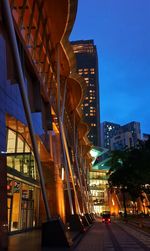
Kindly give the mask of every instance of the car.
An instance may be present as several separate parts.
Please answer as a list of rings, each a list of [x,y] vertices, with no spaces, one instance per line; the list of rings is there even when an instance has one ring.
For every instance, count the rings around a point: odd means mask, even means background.
[[[108,213],[104,214],[102,214],[102,222],[105,223],[103,222],[107,223],[110,223],[111,221],[110,214]]]

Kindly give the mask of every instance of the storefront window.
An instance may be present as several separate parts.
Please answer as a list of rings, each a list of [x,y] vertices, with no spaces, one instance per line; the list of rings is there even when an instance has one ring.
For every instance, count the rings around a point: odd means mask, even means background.
[[[8,178],[7,183],[7,187],[8,203],[7,201],[8,209],[8,221],[9,231],[25,230],[31,228],[35,226],[38,226],[39,223],[37,219],[39,219],[39,188],[26,184],[22,181],[15,180],[10,178]]]
[[[16,132],[9,128],[7,128],[7,165],[8,169],[7,188],[7,196],[8,218],[8,227],[10,232],[15,231],[19,231],[29,229],[39,225],[39,187],[31,183],[34,178],[34,181],[38,179],[35,162],[34,156],[31,148],[25,139],[20,133]],[[15,172],[10,171],[9,167],[15,170]],[[30,182],[28,178],[32,178]],[[20,177],[20,173],[22,174]]]

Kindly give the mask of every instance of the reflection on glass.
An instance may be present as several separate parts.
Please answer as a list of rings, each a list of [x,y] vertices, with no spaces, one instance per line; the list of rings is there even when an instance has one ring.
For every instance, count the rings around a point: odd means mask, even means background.
[[[30,177],[34,179],[37,179],[37,175],[36,166],[33,153],[31,150],[31,149],[25,140],[22,136],[22,135],[17,132],[15,132],[8,128],[7,131],[7,166],[12,168],[20,172],[26,176]]]

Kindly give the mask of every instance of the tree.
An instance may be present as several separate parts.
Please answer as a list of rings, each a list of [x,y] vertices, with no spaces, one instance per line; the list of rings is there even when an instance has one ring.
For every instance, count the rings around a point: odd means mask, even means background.
[[[127,217],[126,202],[126,192],[128,184],[130,172],[129,174],[127,170],[128,162],[128,152],[127,150],[123,151],[118,150],[113,152],[112,153],[110,164],[111,167],[109,171],[109,179],[108,179],[110,187],[115,187],[119,188],[122,193],[123,199],[124,212],[124,216],[125,218]]]
[[[130,195],[135,205],[137,198],[141,196],[143,192],[149,193],[150,191],[150,138],[148,141],[142,142],[144,141],[139,141],[139,143],[136,148],[128,149],[126,149],[123,151],[120,150],[114,151],[112,153],[110,164],[111,167],[109,173],[109,183],[110,187],[115,187],[119,188],[122,193],[123,197],[124,213],[125,218],[127,216],[126,205],[126,193],[127,191]]]

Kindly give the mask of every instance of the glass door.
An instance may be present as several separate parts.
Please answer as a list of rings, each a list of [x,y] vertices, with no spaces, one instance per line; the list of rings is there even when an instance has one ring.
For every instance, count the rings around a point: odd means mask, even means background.
[[[34,227],[33,226],[34,212],[34,200],[26,199],[27,198],[22,198],[21,208],[22,222],[22,229],[25,229],[23,230],[30,228]]]

